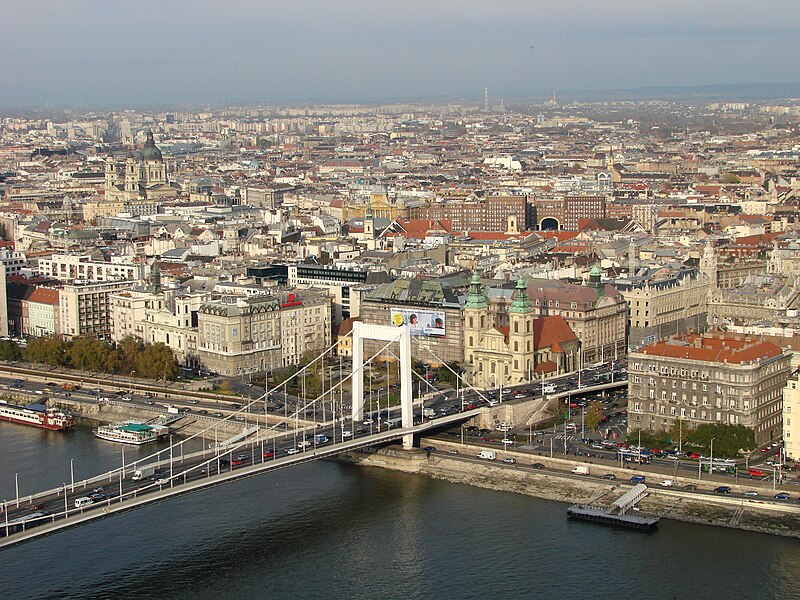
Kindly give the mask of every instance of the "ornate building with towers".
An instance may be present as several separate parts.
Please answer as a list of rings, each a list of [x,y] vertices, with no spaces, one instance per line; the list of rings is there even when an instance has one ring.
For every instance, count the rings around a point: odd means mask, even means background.
[[[155,144],[152,131],[148,130],[145,143],[141,151],[141,158],[137,159],[132,152],[122,161],[118,161],[109,155],[106,160],[105,173],[105,200],[111,202],[115,201],[130,202],[171,198],[177,197],[177,189],[170,184],[167,177],[167,170],[161,152]]]
[[[562,316],[544,316],[538,317],[528,294],[526,282],[521,279],[517,282],[510,305],[503,315],[490,311],[490,303],[476,274],[474,274],[464,308],[464,336],[465,360],[468,376],[473,385],[484,388],[538,381],[543,378],[575,370],[577,366],[580,342]]]

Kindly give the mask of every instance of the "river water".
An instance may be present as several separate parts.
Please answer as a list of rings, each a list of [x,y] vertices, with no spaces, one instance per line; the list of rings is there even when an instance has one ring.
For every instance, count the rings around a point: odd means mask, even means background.
[[[371,468],[316,462],[196,493],[63,532],[0,553],[0,598],[169,598],[214,599],[284,598],[571,598],[710,598],[740,599],[800,598],[800,544],[793,539],[666,521],[652,534],[566,521],[565,505],[510,493],[502,493]],[[0,498],[14,498],[14,473],[19,472],[20,495],[69,481],[69,461],[73,457],[76,479],[119,465],[122,447],[95,439],[86,428],[65,435],[0,422]],[[126,462],[136,453],[151,450],[126,448]]]

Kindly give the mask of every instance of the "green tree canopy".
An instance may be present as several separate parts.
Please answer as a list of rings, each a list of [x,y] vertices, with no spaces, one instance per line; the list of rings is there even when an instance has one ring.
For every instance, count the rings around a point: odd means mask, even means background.
[[[598,401],[595,401],[590,403],[585,412],[584,419],[585,426],[591,430],[596,430],[602,420],[604,407],[602,403]]]
[[[179,366],[171,349],[159,341],[158,343],[145,346],[139,358],[137,365],[137,373],[145,377],[156,379],[167,379],[175,376],[179,371]]]
[[[690,441],[704,449],[704,454],[709,455],[711,450],[711,440],[714,439],[713,456],[734,458],[739,455],[740,450],[751,450],[756,447],[754,430],[741,425],[715,424],[702,424],[690,435]]]
[[[11,361],[16,361],[22,358],[22,353],[18,345],[14,342],[10,340],[2,340],[0,343],[0,360]]]

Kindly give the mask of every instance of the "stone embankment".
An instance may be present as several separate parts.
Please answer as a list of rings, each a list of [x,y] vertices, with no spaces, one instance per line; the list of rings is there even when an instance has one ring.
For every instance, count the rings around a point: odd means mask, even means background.
[[[340,460],[358,465],[381,467],[494,490],[518,493],[568,504],[590,502],[606,507],[629,488],[628,480],[636,471],[590,465],[591,477],[571,474],[571,469],[585,462],[504,451],[498,452],[498,457],[515,457],[518,462],[513,465],[477,459],[477,453],[486,448],[423,438],[421,446],[435,445],[436,452],[429,454],[421,450],[408,451],[394,446],[374,451],[351,452],[340,456]],[[719,526],[792,537],[800,537],[800,504],[793,500],[785,503],[770,502],[758,497],[745,499],[719,494],[698,493],[679,489],[686,483],[698,484],[697,480],[677,478],[673,487],[658,487],[663,476],[642,472],[646,476],[650,494],[636,506],[642,513],[654,515],[666,514],[664,518],[700,524]],[[598,479],[596,474],[616,474],[617,480]],[[772,489],[758,492],[764,498],[772,499]],[[545,464],[545,469],[534,469],[529,466],[534,462]],[[752,488],[731,486],[733,492],[741,492]],[[458,451],[459,455],[449,454],[449,450]],[[706,486],[712,490],[713,483]]]

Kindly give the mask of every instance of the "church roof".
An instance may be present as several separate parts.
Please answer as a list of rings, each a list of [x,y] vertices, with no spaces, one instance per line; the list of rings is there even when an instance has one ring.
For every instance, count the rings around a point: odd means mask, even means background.
[[[150,160],[153,161],[161,161],[163,160],[161,152],[155,144],[152,131],[148,129],[146,140],[142,150],[142,159],[146,161]]]

